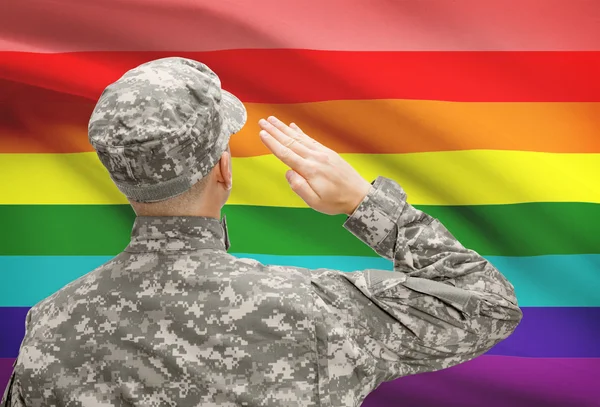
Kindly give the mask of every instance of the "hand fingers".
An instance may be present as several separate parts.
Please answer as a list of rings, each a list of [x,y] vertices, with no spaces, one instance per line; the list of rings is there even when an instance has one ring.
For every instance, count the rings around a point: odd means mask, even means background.
[[[292,170],[286,171],[286,178],[292,190],[311,207],[315,206],[320,198],[319,197],[310,186],[306,180],[300,175]]]
[[[292,128],[280,120],[273,116],[271,116],[267,119],[270,123],[283,133],[289,137],[294,138],[309,149],[313,150],[318,149],[319,143],[317,142],[302,131],[298,131],[296,129]],[[296,126],[298,129],[299,130],[299,126]]]
[[[303,139],[303,144],[305,145],[309,148],[315,150],[324,149],[328,148],[322,144],[307,135],[304,132],[299,126],[294,123],[291,123],[289,127],[293,129],[299,133],[307,137],[304,141]]]
[[[259,133],[262,141],[269,150],[279,159],[285,164],[299,173],[303,173],[306,167],[306,163],[304,159],[289,148],[282,144],[272,136],[266,130],[261,130]]]
[[[310,153],[310,149],[303,145],[300,139],[300,135],[296,132],[292,135],[287,134],[283,131],[276,125],[272,122],[268,122],[263,119],[259,120],[259,126],[265,131],[269,133],[273,138],[283,145],[289,148],[296,153],[302,157],[307,157]]]
[[[305,134],[301,128],[294,123],[292,123],[291,122],[290,127],[299,132],[303,134]]]

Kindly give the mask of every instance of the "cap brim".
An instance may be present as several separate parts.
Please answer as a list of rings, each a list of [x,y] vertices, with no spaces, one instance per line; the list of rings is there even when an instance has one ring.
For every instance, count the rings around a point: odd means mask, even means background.
[[[247,120],[247,112],[245,107],[241,101],[234,95],[222,89],[222,95],[221,104],[224,121],[229,126],[230,135],[239,132],[245,124]]]

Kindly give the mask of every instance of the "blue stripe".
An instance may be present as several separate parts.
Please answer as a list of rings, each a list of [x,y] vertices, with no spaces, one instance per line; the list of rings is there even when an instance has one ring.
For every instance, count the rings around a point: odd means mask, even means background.
[[[523,312],[523,319],[513,334],[490,350],[487,354],[494,355],[545,358],[600,358],[600,348],[598,340],[600,336],[600,307],[524,307]],[[17,356],[24,333],[26,314],[29,308],[25,307],[0,307],[0,358],[13,358]]]
[[[488,256],[487,259],[499,269],[515,287],[520,306],[552,306],[561,307],[580,306],[585,307],[600,306],[600,255],[550,255],[527,257],[510,257]],[[32,306],[70,282],[78,278],[109,260],[112,256],[0,256],[0,306],[27,307]],[[274,264],[296,266],[310,268],[329,268],[345,271],[360,270],[370,268],[392,270],[392,263],[382,258],[339,256],[284,256],[249,254],[234,254],[238,257],[249,257],[257,260],[264,264]]]

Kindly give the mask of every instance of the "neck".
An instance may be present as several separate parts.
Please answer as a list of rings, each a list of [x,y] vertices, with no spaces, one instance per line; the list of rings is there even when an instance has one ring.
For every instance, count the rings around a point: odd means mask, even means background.
[[[166,208],[154,207],[151,205],[145,205],[141,206],[138,204],[132,205],[137,216],[156,217],[160,216],[181,217],[203,217],[214,218],[220,221],[221,217],[221,206],[206,204],[202,202],[190,208]]]
[[[218,220],[222,219],[221,218],[221,212],[220,208],[218,209],[208,210],[204,210],[192,211],[188,214],[189,213],[179,213],[173,216],[186,216],[205,217],[214,218]]]

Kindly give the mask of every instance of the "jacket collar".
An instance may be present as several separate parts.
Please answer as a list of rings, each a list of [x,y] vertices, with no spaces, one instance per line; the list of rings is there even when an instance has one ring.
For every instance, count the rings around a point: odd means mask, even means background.
[[[140,216],[135,219],[131,235],[131,241],[124,251],[129,252],[183,251],[209,249],[227,251],[230,246],[225,215],[222,220],[206,217],[152,217]]]

